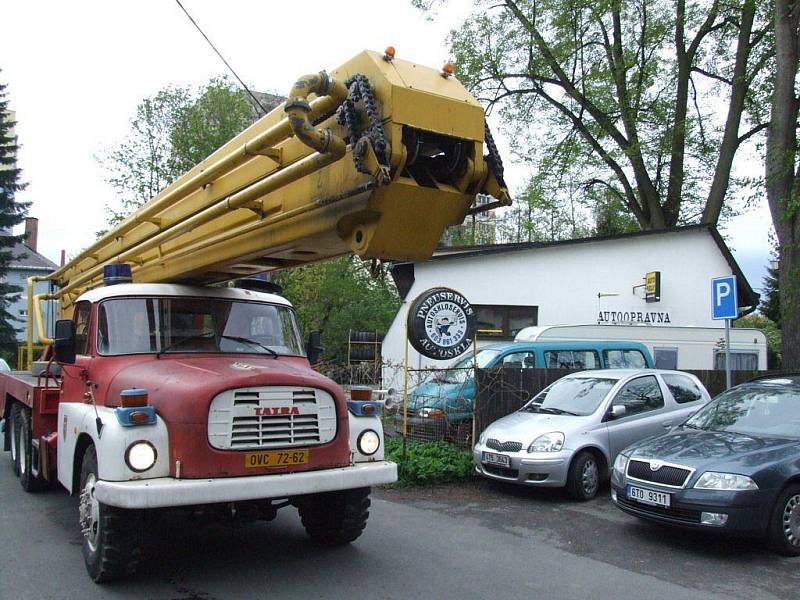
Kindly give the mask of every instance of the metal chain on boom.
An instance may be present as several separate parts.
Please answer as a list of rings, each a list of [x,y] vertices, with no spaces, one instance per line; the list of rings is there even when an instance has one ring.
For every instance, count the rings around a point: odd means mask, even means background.
[[[506,187],[504,179],[504,167],[487,122],[485,120],[485,144],[488,154],[485,158],[490,170],[494,175],[498,183],[501,187]]]
[[[361,139],[366,138],[374,150],[379,162],[384,165],[388,165],[388,159],[387,154],[388,146],[379,108],[377,102],[374,97],[371,85],[367,77],[357,73],[344,82],[351,92],[337,112],[337,122],[347,129],[349,140],[354,150]],[[363,131],[359,131],[359,119],[355,106],[358,101],[362,101],[368,120],[368,126]],[[353,156],[354,165],[359,172],[371,174],[371,171],[364,160],[362,155],[354,151]]]

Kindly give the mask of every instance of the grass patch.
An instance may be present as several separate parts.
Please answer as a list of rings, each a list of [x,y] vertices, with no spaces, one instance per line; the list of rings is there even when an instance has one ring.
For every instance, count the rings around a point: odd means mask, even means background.
[[[472,456],[471,452],[463,450],[442,441],[433,442],[407,441],[407,457],[405,462],[402,457],[402,438],[398,437],[386,438],[385,458],[398,464],[398,480],[397,485],[408,486],[437,484],[467,480],[473,476],[474,469]]]

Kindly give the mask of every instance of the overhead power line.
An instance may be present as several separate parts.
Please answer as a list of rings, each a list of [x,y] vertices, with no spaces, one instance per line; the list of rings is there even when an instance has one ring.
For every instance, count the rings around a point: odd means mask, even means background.
[[[234,70],[193,18],[179,0],[175,0],[178,5],[183,11],[191,22],[230,71],[239,82],[245,91],[249,94],[256,106],[260,108],[263,114],[267,114],[267,110]]]

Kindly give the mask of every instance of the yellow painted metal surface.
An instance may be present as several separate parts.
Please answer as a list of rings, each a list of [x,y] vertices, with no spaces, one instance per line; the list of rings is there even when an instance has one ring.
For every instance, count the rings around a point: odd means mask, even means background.
[[[70,315],[72,302],[84,291],[102,284],[102,266],[114,262],[130,262],[135,282],[179,282],[210,283],[311,262],[353,252],[365,259],[429,259],[446,226],[461,223],[478,193],[492,192],[503,204],[508,202],[507,191],[489,170],[484,159],[484,117],[482,108],[455,77],[445,78],[436,70],[396,59],[388,63],[380,53],[365,51],[326,75],[301,78],[292,90],[292,96],[303,95],[303,86],[315,84],[324,92],[299,99],[300,111],[289,98],[287,110],[279,106],[176,181],[133,215],[51,276],[58,285],[62,312]],[[386,164],[379,165],[371,144],[352,146],[346,128],[330,113],[343,102],[344,81],[356,74],[365,75],[373,89],[389,148]],[[364,156],[364,164],[375,172],[360,172],[353,163],[353,152]],[[362,128],[369,125],[362,101],[355,104]],[[329,114],[315,131],[310,124]],[[343,154],[340,142],[327,144],[326,139],[348,143]]]

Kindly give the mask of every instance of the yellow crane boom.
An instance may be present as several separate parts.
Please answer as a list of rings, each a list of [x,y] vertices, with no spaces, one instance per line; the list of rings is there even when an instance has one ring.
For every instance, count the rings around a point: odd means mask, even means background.
[[[72,304],[81,293],[102,284],[103,265],[119,262],[131,263],[134,282],[179,282],[212,283],[325,259],[353,252],[363,258],[424,260],[430,257],[446,226],[460,224],[472,208],[477,194],[489,194],[496,199],[488,208],[511,203],[502,176],[502,166],[487,131],[482,107],[454,76],[379,53],[365,50],[329,74],[323,72],[300,78],[291,89],[287,101],[230,141],[49,277],[59,288],[53,297],[60,300],[62,314],[70,314]],[[39,312],[37,301],[28,315]]]

